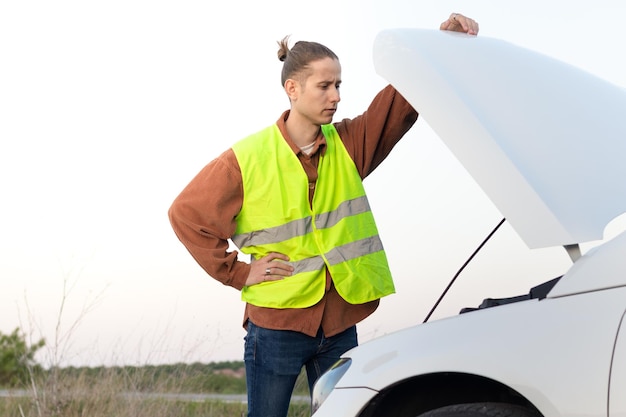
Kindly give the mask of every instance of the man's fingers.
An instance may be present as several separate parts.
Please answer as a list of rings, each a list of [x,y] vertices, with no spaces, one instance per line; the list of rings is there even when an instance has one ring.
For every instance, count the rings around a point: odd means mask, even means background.
[[[478,23],[472,19],[465,16],[459,13],[452,13],[448,19],[440,25],[440,30],[448,30],[460,32],[464,32],[473,35],[477,35],[479,28]]]

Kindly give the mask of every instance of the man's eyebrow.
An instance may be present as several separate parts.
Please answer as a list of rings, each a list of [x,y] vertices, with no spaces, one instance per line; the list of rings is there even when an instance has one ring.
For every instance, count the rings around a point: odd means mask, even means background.
[[[342,80],[333,81],[331,80],[323,80],[316,83],[319,85],[326,85],[331,84],[340,85],[342,82]]]

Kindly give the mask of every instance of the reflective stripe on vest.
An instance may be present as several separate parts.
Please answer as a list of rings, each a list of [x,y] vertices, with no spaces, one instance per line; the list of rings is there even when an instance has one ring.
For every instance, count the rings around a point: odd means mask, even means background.
[[[244,195],[243,207],[236,219],[237,229],[232,239],[242,252],[251,255],[253,260],[274,252],[287,254],[295,270],[292,276],[276,281],[268,281],[242,289],[242,299],[254,305],[276,308],[304,308],[315,304],[324,296],[326,282],[326,268],[328,268],[338,292],[348,302],[357,304],[377,299],[395,291],[383,247],[358,172],[333,126],[329,125],[321,126],[327,141],[325,153],[321,156],[318,168],[319,175],[311,209],[308,197],[308,179],[299,160],[282,136],[277,126],[274,125],[235,144],[233,148],[242,172]]]

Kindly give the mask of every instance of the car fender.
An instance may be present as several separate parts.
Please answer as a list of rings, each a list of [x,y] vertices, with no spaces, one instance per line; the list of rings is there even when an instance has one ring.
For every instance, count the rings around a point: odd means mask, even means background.
[[[499,382],[518,392],[545,415],[572,414],[594,415],[594,411],[607,409],[607,398],[611,361],[617,333],[624,307],[615,301],[615,297],[626,300],[626,287],[610,291],[601,291],[554,299],[532,300],[473,312],[416,326],[368,342],[344,355],[352,359],[351,369],[339,382],[335,388],[366,387],[380,392],[400,381],[422,375],[453,372],[479,376]]]

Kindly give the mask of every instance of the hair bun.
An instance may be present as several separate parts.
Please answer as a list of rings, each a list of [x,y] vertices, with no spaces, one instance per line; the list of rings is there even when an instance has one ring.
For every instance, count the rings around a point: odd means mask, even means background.
[[[277,42],[279,46],[279,49],[277,53],[278,58],[282,63],[286,60],[290,50],[289,49],[288,43],[289,39],[289,35],[286,35],[282,40]]]

